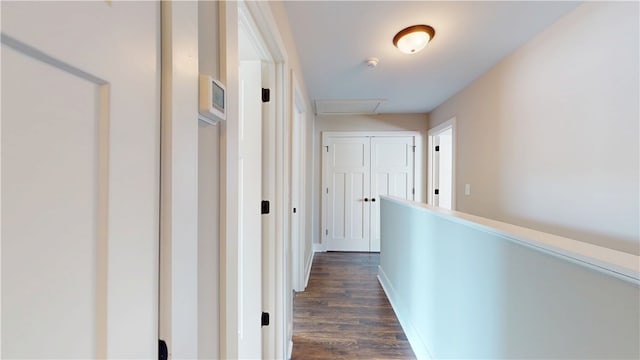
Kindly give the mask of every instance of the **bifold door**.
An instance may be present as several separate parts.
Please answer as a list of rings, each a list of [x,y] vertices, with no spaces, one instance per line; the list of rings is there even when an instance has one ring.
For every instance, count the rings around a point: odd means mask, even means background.
[[[414,199],[414,167],[415,135],[381,136],[372,135],[350,136],[335,135],[325,137],[323,143],[323,194],[324,200],[323,223],[324,227],[323,242],[329,251],[380,251],[379,209],[380,195],[390,195],[408,199]]]

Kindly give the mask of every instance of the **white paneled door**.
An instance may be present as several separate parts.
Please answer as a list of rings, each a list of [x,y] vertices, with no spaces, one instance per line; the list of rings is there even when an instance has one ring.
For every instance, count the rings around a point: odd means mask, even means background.
[[[328,209],[326,216],[327,226],[325,230],[325,237],[327,241],[328,250],[343,251],[369,251],[369,237],[370,225],[369,220],[370,208],[369,204],[370,182],[370,142],[368,137],[337,137],[328,139],[325,145],[325,193]]]
[[[414,200],[414,158],[415,140],[413,136],[405,136],[383,137],[371,137],[371,232],[370,251],[380,251],[380,195],[387,195]]]
[[[5,2],[0,3],[2,20],[1,125],[2,358],[157,358],[158,345],[159,137],[159,51],[160,15],[158,2]]]
[[[353,135],[336,134],[323,137],[323,206],[323,242],[329,251],[380,251],[379,209],[380,195],[390,195],[410,199],[414,199],[414,167],[415,135]]]

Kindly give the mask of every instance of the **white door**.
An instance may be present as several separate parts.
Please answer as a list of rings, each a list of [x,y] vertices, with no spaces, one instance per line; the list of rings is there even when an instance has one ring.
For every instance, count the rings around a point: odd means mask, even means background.
[[[308,239],[305,238],[305,213],[306,205],[305,196],[306,190],[305,161],[306,149],[305,136],[306,130],[304,106],[301,100],[296,95],[293,109],[291,132],[291,205],[292,209],[291,220],[292,277],[293,290],[299,292],[305,290],[305,267]]]
[[[325,145],[325,196],[327,196],[327,204],[325,236],[328,250],[339,251],[369,251],[370,213],[369,199],[370,195],[370,142],[368,137],[330,137]]]
[[[239,216],[238,262],[239,296],[239,346],[238,355],[240,359],[258,359],[262,357],[262,336],[260,319],[262,311],[262,226],[261,222],[262,160],[262,113],[261,90],[262,77],[261,72],[262,65],[260,61],[241,61],[239,68],[240,113],[239,120]]]
[[[437,182],[438,195],[436,196],[438,204],[437,206],[448,209],[452,209],[452,138],[452,129],[449,128],[438,135],[438,150],[435,155],[438,157],[437,166],[438,177]]]
[[[329,135],[324,140],[323,169],[324,183],[323,188],[324,208],[323,219],[324,233],[323,241],[330,251],[380,251],[380,195],[390,195],[413,200],[415,192],[415,159],[416,135],[396,134],[390,135]]]
[[[370,251],[380,251],[380,195],[388,195],[410,200],[414,200],[414,170],[415,140],[413,136],[396,136],[392,137],[371,137],[371,197],[370,201],[371,211],[371,236]]]
[[[429,204],[448,209],[455,209],[455,189],[454,185],[455,171],[455,118],[454,118],[434,128],[429,131]]]
[[[156,358],[158,345],[159,137],[159,44],[160,16],[158,2],[3,2],[1,6],[2,20],[1,207],[2,279],[2,358]]]
[[[292,266],[291,270],[292,282],[292,287],[294,291],[304,291],[303,282],[302,264],[304,260],[301,254],[302,250],[302,244],[300,234],[300,215],[299,215],[301,199],[301,182],[302,178],[300,162],[301,160],[300,131],[301,123],[301,115],[296,108],[293,112],[291,131],[291,207],[292,214],[291,217],[291,238]]]
[[[430,203],[435,206],[440,206],[440,191],[439,193],[440,183],[440,139],[438,135],[434,135],[436,136],[431,136],[431,140],[432,144],[429,151],[432,153],[431,157],[430,165],[432,170],[430,176],[431,182],[429,191],[430,191],[429,195],[432,200]]]

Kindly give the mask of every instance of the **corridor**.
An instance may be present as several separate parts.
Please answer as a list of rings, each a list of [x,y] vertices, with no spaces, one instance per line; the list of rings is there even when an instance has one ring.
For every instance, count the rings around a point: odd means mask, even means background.
[[[292,360],[333,359],[416,359],[402,329],[376,277],[380,254],[376,253],[351,253],[327,252],[315,254],[308,286],[304,292],[297,293],[294,300],[294,327]]]

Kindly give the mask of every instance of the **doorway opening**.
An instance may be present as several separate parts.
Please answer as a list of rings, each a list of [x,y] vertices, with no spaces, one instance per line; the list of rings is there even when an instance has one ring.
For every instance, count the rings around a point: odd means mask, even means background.
[[[231,314],[237,321],[237,329],[230,328],[226,335],[230,350],[237,346],[237,353],[228,352],[226,357],[251,358],[284,358],[289,340],[286,336],[286,308],[284,304],[288,295],[286,289],[286,277],[289,267],[286,263],[285,243],[288,239],[287,224],[287,165],[285,161],[286,124],[285,119],[285,63],[286,55],[277,31],[277,27],[269,13],[268,3],[240,1],[231,6],[237,7],[238,91],[239,109],[237,131],[233,141],[237,141],[237,203],[238,229],[237,253],[233,255],[234,263],[229,271],[237,273],[227,285],[227,291],[234,292],[229,309],[236,310],[237,314]],[[266,315],[269,320],[269,326],[261,326]]]
[[[273,212],[267,210],[263,202],[272,201],[270,189],[275,182],[271,164],[270,149],[272,145],[264,134],[269,131],[273,123],[273,102],[265,96],[265,91],[274,85],[275,69],[273,58],[253,19],[250,11],[245,2],[238,2],[238,98],[239,102],[238,125],[238,237],[237,245],[238,313],[238,358],[262,358],[264,353],[270,351],[273,337],[269,328],[265,330],[261,324],[260,313],[275,313],[268,309],[269,290],[263,283],[269,276],[266,268],[270,262],[265,253],[271,254],[267,248],[271,235]]]
[[[451,210],[455,210],[455,158],[456,120],[455,117],[429,130],[428,134],[429,136],[428,157],[429,165],[428,188],[428,204],[444,208]]]

